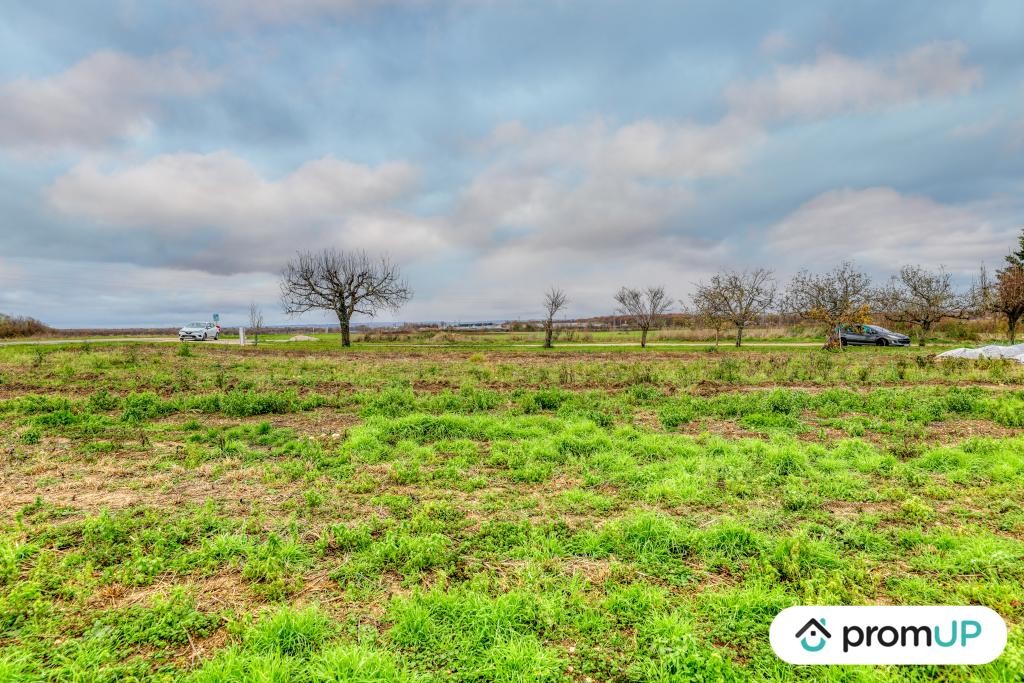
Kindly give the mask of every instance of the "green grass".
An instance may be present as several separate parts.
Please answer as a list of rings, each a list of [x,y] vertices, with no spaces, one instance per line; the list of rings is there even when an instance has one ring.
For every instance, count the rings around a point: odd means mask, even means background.
[[[917,349],[862,349],[835,355],[804,349],[664,353],[474,349],[350,352],[270,344],[257,348],[113,345],[48,347],[42,358],[23,347],[0,348],[0,462],[0,681],[98,680],[195,681],[571,681],[885,680],[1019,680],[1024,674],[1024,368],[1001,362],[941,363]],[[999,611],[1011,628],[1007,652],[985,667],[795,669],[776,659],[767,642],[768,624],[781,609],[795,604],[982,604]]]

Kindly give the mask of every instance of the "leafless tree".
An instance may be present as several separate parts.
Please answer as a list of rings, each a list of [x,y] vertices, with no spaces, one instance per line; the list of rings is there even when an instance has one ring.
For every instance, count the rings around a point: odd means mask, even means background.
[[[774,304],[776,297],[776,287],[773,271],[763,268],[749,271],[728,271],[714,275],[708,283],[698,282],[696,292],[693,297],[695,307],[699,310],[704,310],[705,314],[730,322],[736,327],[735,346],[740,347],[746,327],[767,311]]]
[[[1016,334],[1018,323],[1024,315],[1024,266],[1016,266],[1012,265],[999,271],[996,280],[992,285],[987,300],[987,305],[989,310],[1000,315],[1006,319],[1010,344],[1016,343]]]
[[[658,317],[668,311],[671,306],[671,300],[666,294],[663,286],[649,287],[643,290],[622,287],[614,297],[619,306],[618,312],[628,317],[632,323],[641,330],[641,343],[642,349],[646,347],[648,333],[650,329],[656,322]]]
[[[721,332],[728,322],[722,314],[715,301],[698,291],[691,297],[692,303],[692,309],[687,309],[693,319],[695,328],[697,325],[713,329],[715,333],[715,347],[719,347]],[[686,302],[680,300],[680,304],[686,308]]]
[[[329,248],[314,252],[300,251],[283,269],[281,275],[281,294],[284,311],[292,316],[314,310],[332,311],[337,316],[341,330],[341,344],[346,347],[351,346],[350,324],[354,315],[364,315],[372,317],[382,310],[396,311],[412,297],[412,291],[401,277],[399,269],[385,257],[372,261],[364,251],[347,252]]]
[[[995,284],[992,280],[986,265],[982,263],[979,269],[978,273],[969,290],[968,297],[973,314],[978,316],[997,315],[994,310]]]
[[[259,340],[259,336],[262,332],[264,325],[264,319],[262,309],[255,301],[249,303],[248,316],[248,326],[253,336],[253,342],[254,346],[258,346]]]
[[[892,277],[890,283],[876,294],[876,307],[892,321],[916,326],[920,332],[919,345],[924,346],[926,337],[934,324],[946,318],[968,318],[972,312],[971,297],[967,294],[958,293],[953,286],[949,273],[942,268],[936,271],[930,271],[920,266],[907,265],[902,267],[898,275]]]
[[[544,348],[552,348],[554,319],[558,312],[567,305],[568,299],[564,291],[553,286],[546,291],[544,298],[544,307],[546,315],[544,323],[545,336],[544,343]]]
[[[992,314],[1005,319],[1010,343],[1015,343],[1017,326],[1024,315],[1024,230],[1020,237],[1020,250],[1014,250],[1006,258],[1008,266],[998,271],[994,281],[990,276],[984,263],[980,268],[978,277],[972,286],[970,296],[973,309],[978,314]]]
[[[783,309],[806,319],[819,322],[828,327],[827,348],[841,347],[838,326],[843,324],[868,322],[873,295],[870,277],[858,269],[850,262],[845,262],[830,271],[818,274],[803,270],[796,274],[790,282],[782,302]]]

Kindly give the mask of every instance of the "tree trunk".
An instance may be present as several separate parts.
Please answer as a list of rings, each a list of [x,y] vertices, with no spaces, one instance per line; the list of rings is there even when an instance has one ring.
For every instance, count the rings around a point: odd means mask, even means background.
[[[831,326],[826,342],[823,348],[826,350],[843,350],[841,335],[838,330],[838,323]]]
[[[1016,329],[1020,315],[1007,314],[1007,318],[1009,337],[1009,342],[1011,345],[1015,344],[1016,336]]]
[[[648,329],[647,327],[642,327],[641,346],[642,348],[646,348]]]
[[[350,330],[350,318],[343,312],[338,312],[341,341],[342,347],[351,347]]]
[[[545,327],[545,331],[544,348],[552,348],[553,326],[551,321],[547,321]]]
[[[737,347],[741,347],[744,328],[743,326],[737,326],[737,331],[735,345]]]
[[[926,336],[930,329],[931,323],[927,322],[928,323],[922,323],[920,326],[919,347],[924,347],[926,343]]]

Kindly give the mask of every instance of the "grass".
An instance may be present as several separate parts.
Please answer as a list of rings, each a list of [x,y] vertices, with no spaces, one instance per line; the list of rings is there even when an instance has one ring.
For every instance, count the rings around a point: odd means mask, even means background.
[[[269,344],[256,349],[194,344],[188,353],[154,343],[0,348],[0,681],[100,680],[191,681],[554,681],[903,680],[1020,680],[1024,672],[1024,367],[1004,362],[936,362],[928,349],[861,349],[834,355],[801,348],[767,351],[534,351],[489,346],[343,352]],[[999,611],[1011,628],[1004,656],[984,667],[795,669],[775,658],[768,644],[767,627],[778,611],[794,604],[982,604]]]

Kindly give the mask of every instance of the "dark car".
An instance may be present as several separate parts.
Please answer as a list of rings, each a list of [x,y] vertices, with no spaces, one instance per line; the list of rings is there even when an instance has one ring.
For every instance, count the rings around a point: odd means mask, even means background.
[[[876,325],[858,324],[840,325],[838,329],[842,345],[910,346],[910,338],[906,335],[894,332]]]

